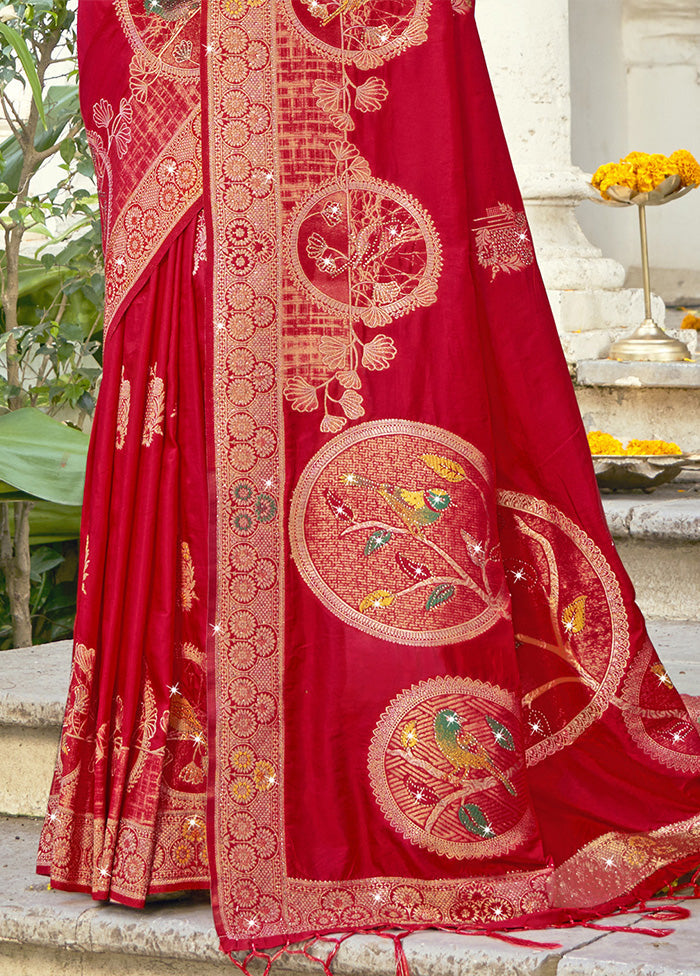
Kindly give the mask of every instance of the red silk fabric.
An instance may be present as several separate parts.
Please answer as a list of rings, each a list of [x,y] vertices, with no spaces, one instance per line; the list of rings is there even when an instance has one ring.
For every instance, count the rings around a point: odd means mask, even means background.
[[[584,433],[495,108],[469,0],[222,0],[205,4],[90,1],[81,7],[82,84],[85,119],[97,104],[119,104],[126,81],[99,74],[100,53],[109,38],[127,72],[144,165],[113,135],[102,178],[122,187],[108,273],[115,288],[86,490],[83,569],[71,692],[39,862],[55,885],[138,906],[149,893],[208,886],[223,949],[273,946],[304,935],[379,927],[503,928],[590,917],[649,893],[696,859],[700,850],[700,738],[653,649],[604,520]],[[201,52],[201,79],[194,105],[191,66]],[[149,123],[166,103],[172,114],[168,126]]]

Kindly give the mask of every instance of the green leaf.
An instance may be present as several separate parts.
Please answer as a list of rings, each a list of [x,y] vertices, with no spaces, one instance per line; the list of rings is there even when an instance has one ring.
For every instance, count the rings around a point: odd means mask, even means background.
[[[455,587],[451,584],[445,583],[441,583],[432,591],[426,602],[426,609],[430,610],[446,602],[451,599],[455,592]]]
[[[59,566],[64,560],[64,556],[48,546],[41,546],[33,549],[31,553],[31,577],[34,582],[38,582],[43,574]]]
[[[41,86],[31,54],[23,37],[14,29],[10,27],[5,23],[0,22],[0,36],[4,38],[6,42],[10,44],[15,51],[31,88],[35,104],[44,129],[47,129]]]
[[[494,832],[484,813],[478,805],[474,804],[465,804],[460,807],[458,814],[459,820],[468,832],[480,838],[490,837],[494,836]]]
[[[495,719],[485,715],[486,721],[493,733],[496,744],[509,751],[515,751],[515,745],[513,737],[509,730],[502,724]]]
[[[381,529],[377,529],[369,536],[364,549],[364,555],[369,556],[390,542],[393,537],[392,533]]]
[[[28,407],[0,415],[0,479],[32,499],[38,498],[69,506],[81,506],[89,436],[84,433],[70,428],[34,408]]]

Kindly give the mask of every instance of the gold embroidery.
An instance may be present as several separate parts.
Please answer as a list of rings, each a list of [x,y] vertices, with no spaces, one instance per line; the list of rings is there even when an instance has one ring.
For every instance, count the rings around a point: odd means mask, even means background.
[[[522,686],[528,765],[533,765],[575,741],[611,704],[624,672],[630,652],[629,626],[619,582],[602,552],[585,532],[553,506],[531,496],[509,492],[498,493],[499,533],[506,578],[510,589],[513,621]],[[551,695],[562,684],[576,685],[576,696]]]
[[[477,251],[477,258],[481,266],[491,270],[491,280],[494,280],[499,272],[507,274],[516,271],[520,271],[533,264],[535,256],[526,217],[524,212],[517,212],[508,204],[500,203],[495,207],[488,209],[486,216],[476,221],[484,225],[474,229]]]
[[[465,678],[438,678],[422,682],[397,696],[378,722],[369,750],[369,774],[376,800],[390,824],[411,842],[448,857],[462,859],[501,856],[532,840],[537,832],[526,789],[518,702],[515,696],[495,686]]]
[[[330,155],[325,168],[332,178],[314,181],[315,189],[298,202],[287,226],[284,254],[299,287],[327,314],[328,324],[319,337],[311,323],[288,344],[288,360],[296,370],[285,382],[284,393],[294,410],[311,413],[322,407],[321,432],[334,434],[366,413],[361,391],[364,371],[388,369],[397,349],[385,334],[368,341],[355,322],[375,330],[420,307],[435,303],[442,264],[442,249],[434,223],[418,202],[398,187],[373,178],[369,164],[348,138],[355,125],[353,110],[363,113],[379,111],[390,92],[384,80],[374,75],[355,85],[342,65],[314,81],[310,88],[328,126]],[[355,62],[358,67],[371,68],[404,51],[404,42],[420,44],[425,40],[430,4],[406,0],[372,0],[369,4],[344,3],[313,3],[306,18],[298,8],[292,12],[292,25],[303,34],[318,34],[324,59]]]
[[[632,663],[618,696],[613,700],[613,704],[619,707],[628,732],[635,743],[649,757],[663,766],[684,774],[696,775],[700,770],[700,734],[664,667],[659,661],[651,643],[648,638]]]
[[[131,384],[125,377],[125,367],[122,365],[117,415],[116,436],[116,447],[118,451],[124,448],[128,428],[130,406]]]
[[[83,559],[83,566],[81,582],[81,592],[86,596],[86,587],[88,575],[89,561],[89,535],[86,537],[84,554]]]
[[[427,38],[427,27],[432,0],[327,0],[322,3],[317,0],[283,0],[284,9],[291,25],[304,39],[311,48],[330,59],[366,69],[378,67],[384,62],[403,53],[410,47],[424,43]]]
[[[333,439],[309,462],[294,492],[290,514],[290,540],[296,565],[315,595],[345,623],[385,640],[421,646],[460,642],[488,630],[508,612],[508,596],[498,554],[496,529],[490,520],[488,500],[493,478],[485,457],[471,445],[442,428],[400,420],[365,423]]]
[[[456,13],[461,14],[465,14],[473,10],[473,0],[451,0],[452,6]]]
[[[163,434],[163,426],[165,406],[165,387],[163,379],[157,375],[157,363],[150,370],[149,382],[147,391],[142,442],[143,446],[150,446],[155,436]]]
[[[184,611],[189,612],[192,608],[194,601],[198,599],[196,592],[194,563],[191,556],[189,544],[184,541],[181,544],[181,604]]]

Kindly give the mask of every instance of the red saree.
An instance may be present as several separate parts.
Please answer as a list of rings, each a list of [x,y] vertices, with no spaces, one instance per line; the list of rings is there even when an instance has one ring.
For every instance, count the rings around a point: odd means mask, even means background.
[[[653,648],[606,527],[580,417],[541,280],[482,57],[470,0],[212,0],[82,0],[80,34],[83,109],[101,183],[108,281],[105,374],[95,421],[84,513],[82,577],[70,698],[38,864],[54,885],[137,906],[152,893],[209,886],[223,949],[272,946],[310,934],[387,926],[497,927],[547,924],[594,916],[648,894],[700,858],[700,739]]]

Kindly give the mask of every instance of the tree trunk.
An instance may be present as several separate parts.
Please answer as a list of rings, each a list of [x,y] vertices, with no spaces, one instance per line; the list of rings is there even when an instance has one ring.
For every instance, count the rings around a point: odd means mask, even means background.
[[[0,503],[0,568],[4,573],[10,606],[12,621],[14,647],[27,647],[32,645],[32,633],[30,611],[30,557],[29,534],[29,514],[33,506],[33,502]],[[10,504],[14,511],[14,537],[10,527]]]

